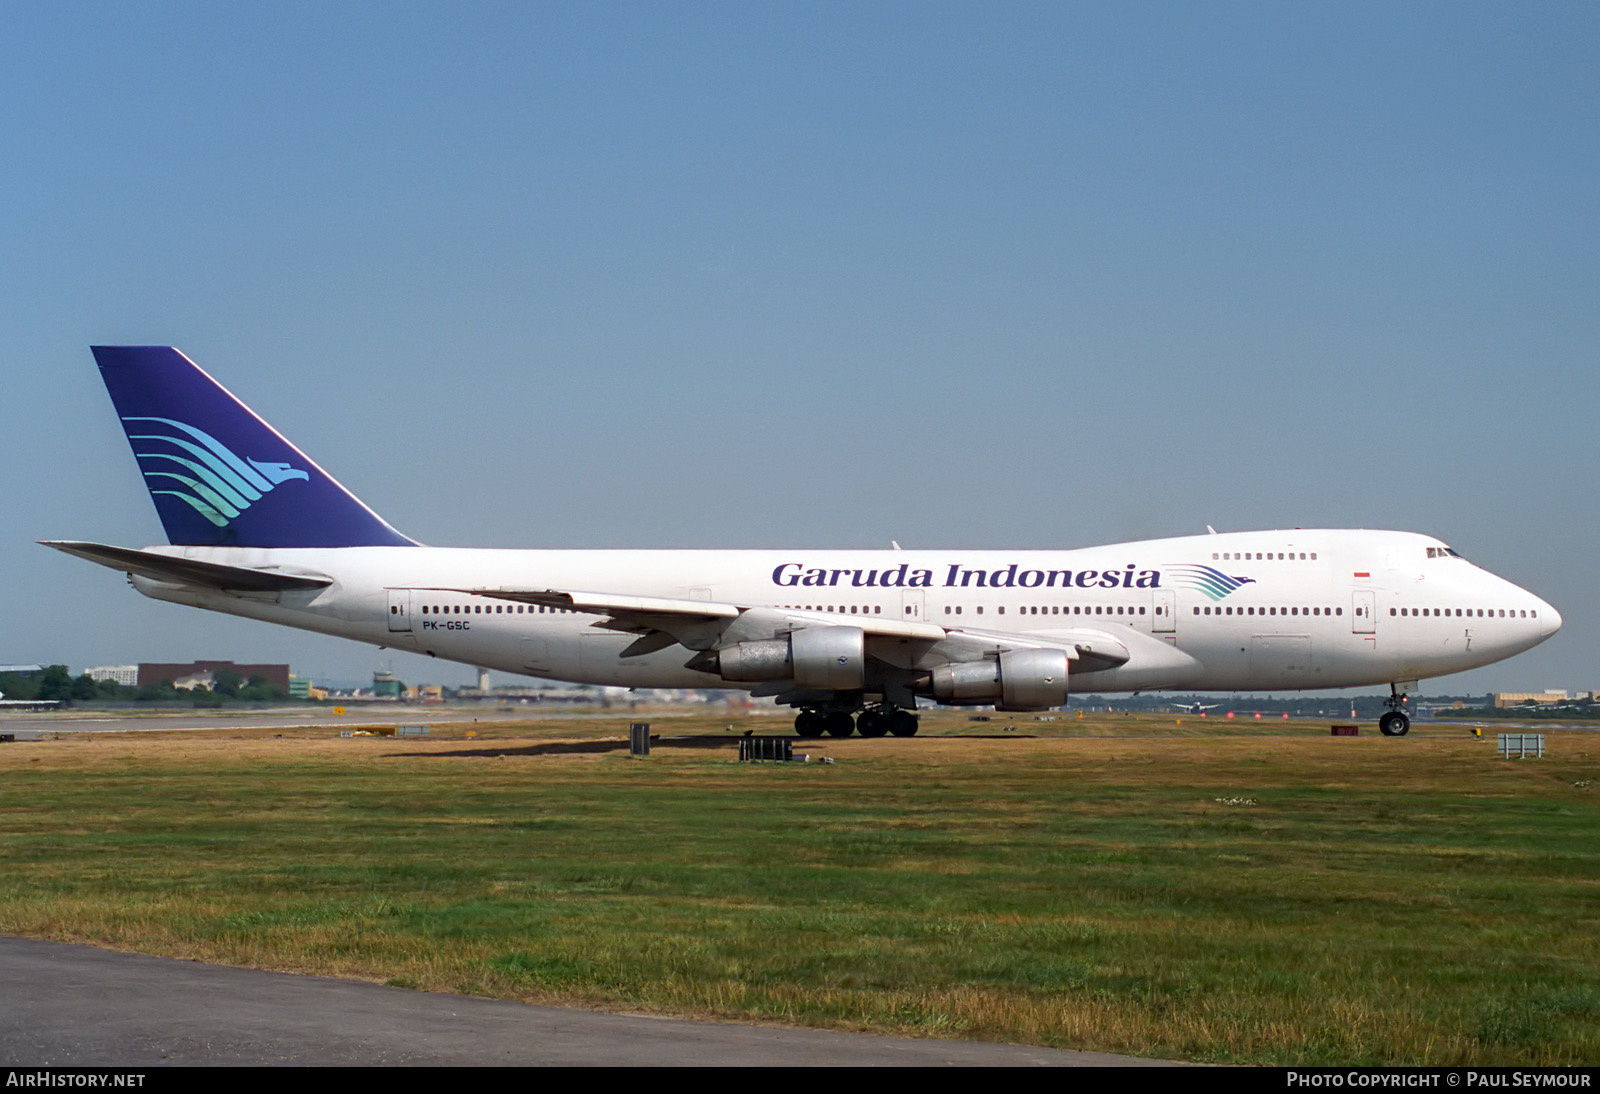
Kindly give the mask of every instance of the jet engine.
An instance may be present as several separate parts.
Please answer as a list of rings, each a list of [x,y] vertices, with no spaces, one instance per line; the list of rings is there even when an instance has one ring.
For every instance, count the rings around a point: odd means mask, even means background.
[[[778,638],[743,642],[697,655],[686,666],[698,671],[713,672],[730,681],[749,682],[793,679],[798,687],[822,690],[851,691],[863,689],[865,668],[864,633],[861,628],[842,626],[818,626],[797,630]]]
[[[950,663],[935,668],[930,676],[934,698],[954,705],[993,702],[1001,710],[1029,711],[1055,708],[1065,703],[1068,693],[1068,654],[1061,649],[1028,649],[1001,652],[996,659]]]

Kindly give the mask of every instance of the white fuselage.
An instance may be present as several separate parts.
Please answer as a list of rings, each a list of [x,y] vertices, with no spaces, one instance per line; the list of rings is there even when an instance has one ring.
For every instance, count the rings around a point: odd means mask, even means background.
[[[151,597],[535,677],[638,688],[731,686],[718,676],[684,667],[693,652],[677,645],[631,657],[620,656],[636,636],[599,627],[605,617],[501,600],[461,590],[509,589],[574,590],[790,610],[846,625],[866,619],[928,623],[956,632],[1050,638],[1053,632],[1105,631],[1132,654],[1117,668],[1072,673],[1072,690],[1259,690],[1365,686],[1441,676],[1493,663],[1536,645],[1560,628],[1560,615],[1539,597],[1456,556],[1438,539],[1412,533],[1350,530],[1296,530],[1217,534],[1062,551],[710,551],[512,550],[412,547],[285,549],[154,547],[149,551],[240,566],[322,574],[334,580],[325,590],[226,594],[134,576],[134,586]]]

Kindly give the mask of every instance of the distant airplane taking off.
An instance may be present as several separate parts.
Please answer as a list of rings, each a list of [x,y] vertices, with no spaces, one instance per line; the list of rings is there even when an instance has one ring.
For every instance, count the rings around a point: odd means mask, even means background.
[[[0,692],[0,709],[11,710],[29,710],[53,708],[60,705],[60,700],[34,700],[6,699],[3,692]]]
[[[796,729],[801,736],[915,734],[919,700],[1029,712],[1060,707],[1070,692],[1273,690],[1391,685],[1384,734],[1407,733],[1406,696],[1421,680],[1491,664],[1537,645],[1561,627],[1561,616],[1542,599],[1470,563],[1434,537],[1394,531],[1314,530],[1235,532],[1056,551],[869,551],[504,550],[425,547],[398,532],[182,354],[170,347],[96,347],[93,351],[171,545],[132,549],[78,541],[48,541],[46,545],[126,573],[140,593],[159,599],[535,677],[640,688],[733,687],[797,708]]]

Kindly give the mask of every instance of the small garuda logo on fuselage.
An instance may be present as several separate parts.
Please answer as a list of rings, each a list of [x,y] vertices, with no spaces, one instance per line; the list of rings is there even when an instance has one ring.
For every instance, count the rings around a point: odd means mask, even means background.
[[[1213,601],[1218,601],[1248,584],[1256,582],[1253,578],[1228,575],[1213,567],[1200,564],[1169,564],[1169,569],[1177,583],[1197,590]]]
[[[309,480],[308,472],[277,462],[265,462],[240,457],[204,431],[174,420],[156,417],[123,417],[124,423],[151,422],[170,427],[170,431],[141,434],[128,433],[152,494],[178,497],[217,527],[224,527],[281,483],[294,479]],[[139,451],[139,442],[164,442],[176,451]],[[174,482],[184,489],[157,489]],[[150,468],[142,461],[162,461]]]

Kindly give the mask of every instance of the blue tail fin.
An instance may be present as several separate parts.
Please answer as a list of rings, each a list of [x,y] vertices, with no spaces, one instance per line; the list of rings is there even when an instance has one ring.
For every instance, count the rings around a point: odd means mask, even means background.
[[[91,347],[171,544],[274,548],[415,545],[377,515],[179,351],[170,347]]]

